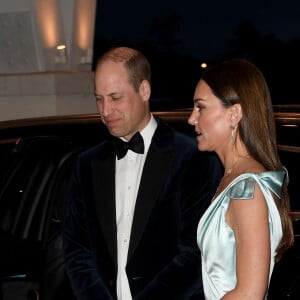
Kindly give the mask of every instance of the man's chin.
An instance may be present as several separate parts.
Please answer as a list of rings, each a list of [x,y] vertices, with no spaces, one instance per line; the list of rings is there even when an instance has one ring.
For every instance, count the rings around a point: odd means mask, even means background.
[[[111,128],[107,127],[109,132],[112,136],[118,137],[122,137],[124,135],[119,131],[117,131]]]

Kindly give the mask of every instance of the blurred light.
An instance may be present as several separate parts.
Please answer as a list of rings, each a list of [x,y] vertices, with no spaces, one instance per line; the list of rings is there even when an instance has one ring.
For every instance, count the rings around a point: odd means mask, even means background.
[[[62,50],[66,49],[66,45],[60,44],[62,45],[57,45],[56,48],[58,50]]]
[[[89,49],[93,47],[94,28],[95,12],[94,8],[96,4],[96,0],[76,0],[76,6],[75,13],[76,11],[75,19],[75,23],[76,41],[79,48],[85,51],[89,51]]]
[[[294,124],[282,124],[282,127],[298,127],[298,125]]]
[[[8,279],[23,279],[27,277],[27,275],[25,274],[19,274],[15,275],[11,275],[6,277]]]
[[[62,64],[67,62],[66,45],[62,44],[58,45],[57,44],[56,49],[57,53],[54,59],[55,63],[58,64]]]
[[[60,20],[59,15],[59,9],[58,4],[56,0],[49,0],[45,1],[35,0],[35,4],[38,23],[41,31],[41,36],[45,44],[46,48],[53,48],[60,41],[62,37]]]
[[[201,68],[203,69],[207,68],[207,63],[203,62],[202,64],[201,62]]]

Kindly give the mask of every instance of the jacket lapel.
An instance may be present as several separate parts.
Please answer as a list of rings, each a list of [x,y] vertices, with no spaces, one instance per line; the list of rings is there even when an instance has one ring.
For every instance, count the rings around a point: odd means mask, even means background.
[[[165,125],[160,123],[153,137],[151,145],[148,152],[144,167],[136,202],[134,217],[132,226],[128,256],[128,260],[130,259],[140,240],[154,205],[157,200],[160,191],[166,179],[167,175],[170,170],[170,167],[174,152],[172,131]]]
[[[98,219],[100,224],[100,228],[104,237],[107,246],[116,267],[117,265],[117,238],[116,217],[115,194],[115,156],[111,148],[112,147],[106,147],[110,149],[103,149],[100,155],[98,160],[92,165],[93,183],[93,187],[94,191],[95,199],[94,198]]]

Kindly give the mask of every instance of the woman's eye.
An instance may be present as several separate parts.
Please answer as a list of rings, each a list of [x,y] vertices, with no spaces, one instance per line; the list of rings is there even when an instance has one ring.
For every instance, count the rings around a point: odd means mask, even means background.
[[[197,111],[200,112],[203,107],[201,105],[197,105]]]

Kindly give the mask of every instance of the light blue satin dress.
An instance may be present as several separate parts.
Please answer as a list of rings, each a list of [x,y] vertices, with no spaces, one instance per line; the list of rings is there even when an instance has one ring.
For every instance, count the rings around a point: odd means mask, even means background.
[[[269,221],[271,246],[270,279],[274,264],[274,260],[276,253],[276,249],[282,237],[282,228],[280,216],[271,193],[272,192],[281,198],[281,189],[286,172],[275,172],[265,172],[257,174],[253,173],[246,173],[241,175],[236,178],[227,186],[223,192],[219,194],[209,207],[202,217],[198,225],[197,236],[198,245],[202,254],[202,271],[204,292],[207,300],[220,300],[226,293],[235,288],[236,284],[236,246],[234,234],[232,230],[226,222],[226,212],[232,198],[243,201],[253,199],[255,182],[259,186],[266,200],[269,212]]]

